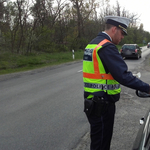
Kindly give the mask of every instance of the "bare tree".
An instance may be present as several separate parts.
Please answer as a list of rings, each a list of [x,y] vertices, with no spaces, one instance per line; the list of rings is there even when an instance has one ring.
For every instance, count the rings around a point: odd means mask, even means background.
[[[78,35],[79,38],[84,35],[84,20],[88,18],[89,18],[89,17],[91,13],[95,8],[96,7],[96,3],[95,0],[70,0],[72,3],[74,12],[76,13],[77,19]]]
[[[121,9],[120,11],[121,7],[118,1],[115,3],[117,3],[116,12],[117,12],[117,16],[121,16]]]

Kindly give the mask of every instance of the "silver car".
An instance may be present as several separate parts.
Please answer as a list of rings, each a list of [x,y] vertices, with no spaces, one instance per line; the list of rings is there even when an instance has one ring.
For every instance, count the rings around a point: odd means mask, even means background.
[[[150,108],[145,115],[145,116],[140,119],[140,128],[137,135],[135,140],[134,143],[132,150],[150,150]],[[150,94],[144,93],[137,91],[136,92],[137,96],[145,98],[143,97],[150,97]]]

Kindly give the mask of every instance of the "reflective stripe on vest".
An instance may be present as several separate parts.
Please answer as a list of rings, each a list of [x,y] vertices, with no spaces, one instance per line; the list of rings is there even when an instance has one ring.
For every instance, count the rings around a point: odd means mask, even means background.
[[[119,89],[120,88],[120,84],[111,85],[103,84],[89,83],[84,83],[84,87],[92,88],[97,89],[108,90],[112,90]]]

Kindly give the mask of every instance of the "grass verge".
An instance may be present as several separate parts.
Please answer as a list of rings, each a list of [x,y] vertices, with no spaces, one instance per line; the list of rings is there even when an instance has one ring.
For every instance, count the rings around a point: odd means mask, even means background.
[[[0,56],[0,75],[5,74],[24,71],[35,69],[37,68],[41,68],[47,66],[51,66],[61,64],[63,63],[75,61],[83,59],[83,49],[82,51],[78,51],[74,53],[74,60],[73,57],[72,52],[68,52],[52,53],[51,54],[47,53],[34,54],[26,55],[22,55],[7,53],[1,53]]]
[[[38,54],[36,53],[28,55],[24,55],[14,54],[7,52],[1,52],[0,55],[0,75],[5,74],[13,73],[18,72],[30,70],[40,68],[47,66],[51,66],[74,61],[81,60],[83,59],[83,55],[84,51],[82,50],[78,50],[80,51],[75,51],[74,56],[75,56],[73,60],[73,57],[72,52],[68,52],[50,53],[40,53]],[[118,50],[122,49],[121,48],[121,46],[117,46]]]

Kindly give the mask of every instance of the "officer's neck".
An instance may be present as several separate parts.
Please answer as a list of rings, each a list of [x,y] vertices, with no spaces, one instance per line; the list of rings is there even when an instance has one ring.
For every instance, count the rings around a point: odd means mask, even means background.
[[[107,36],[111,39],[109,40],[112,41],[112,39],[109,34],[105,31],[102,32],[107,35],[109,35]]]

